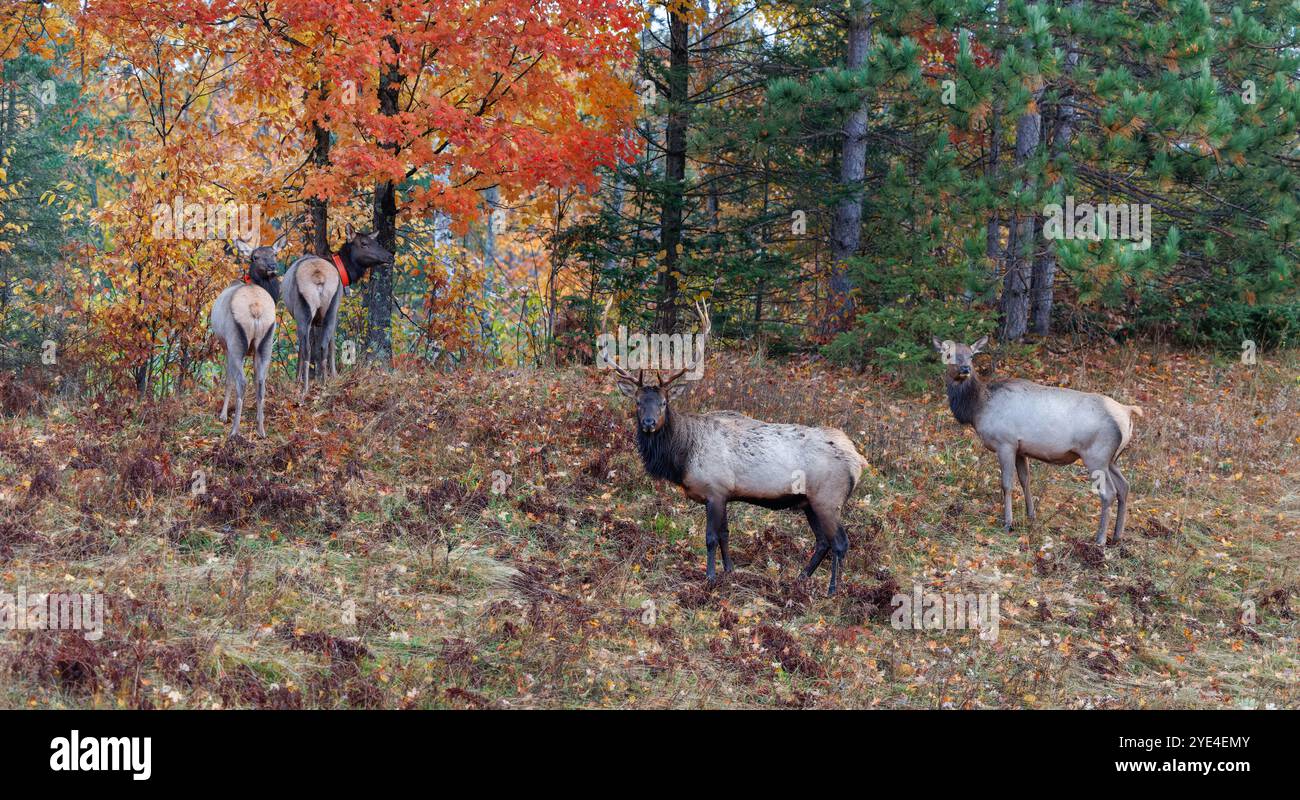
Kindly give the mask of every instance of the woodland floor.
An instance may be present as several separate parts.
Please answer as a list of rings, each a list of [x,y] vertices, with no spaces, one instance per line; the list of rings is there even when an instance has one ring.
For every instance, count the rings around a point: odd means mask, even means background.
[[[88,642],[79,632],[0,631],[0,707],[946,707],[1300,707],[1300,352],[1265,354],[1255,367],[1196,353],[1125,347],[1109,352],[1029,353],[999,367],[999,372],[1108,394],[1147,410],[1120,465],[1133,487],[1128,534],[1104,553],[1089,544],[1098,510],[1084,467],[1031,466],[1040,520],[1027,527],[1017,489],[1015,531],[1001,532],[997,463],[946,410],[936,363],[932,391],[910,396],[881,376],[737,354],[716,356],[702,383],[680,402],[694,409],[732,408],[767,420],[839,426],[871,462],[845,516],[851,543],[842,593],[827,599],[828,561],[810,582],[796,578],[813,544],[802,514],[732,504],[731,546],[738,569],[711,588],[704,583],[703,509],[646,477],[635,454],[627,402],[595,368],[378,374],[351,370],[301,406],[280,370],[267,400],[269,438],[224,443],[216,388],[153,404],[46,402],[35,412],[0,418],[0,592],[100,592],[110,608],[103,639]],[[920,584],[926,591],[999,593],[1001,617],[997,641],[981,641],[972,630],[899,631],[890,626],[890,597]],[[491,491],[496,469],[511,478],[501,493]]]

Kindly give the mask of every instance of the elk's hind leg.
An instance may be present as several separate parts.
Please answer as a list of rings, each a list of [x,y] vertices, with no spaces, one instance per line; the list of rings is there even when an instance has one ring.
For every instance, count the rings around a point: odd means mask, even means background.
[[[842,571],[848,548],[848,539],[846,531],[843,525],[837,522],[836,527],[836,533],[832,545],[832,576],[828,594],[833,595],[837,586],[840,573]]]
[[[1116,519],[1112,541],[1118,543],[1122,535],[1126,522],[1127,512],[1127,500],[1129,492],[1129,484],[1112,462],[1109,468],[1109,474],[1114,484],[1117,500]]]
[[[304,399],[307,391],[306,361],[309,351],[309,322],[298,321],[297,328],[297,363],[296,382],[301,388]]]
[[[848,546],[847,536],[838,520],[838,512],[832,509],[818,509],[811,504],[804,509],[818,541],[808,566],[804,572],[805,576],[811,576],[829,552],[831,556],[831,577],[827,595],[833,595],[837,586],[840,568]]]
[[[232,377],[228,368],[225,374],[225,396],[222,408],[219,417],[220,421],[224,423],[228,421],[228,412],[233,388]]]
[[[299,326],[299,363],[303,385],[302,394],[304,401],[309,393],[311,362],[311,333],[312,325],[309,319],[307,323]]]
[[[728,541],[729,534],[726,501],[722,500],[709,504],[709,523],[713,530],[721,554],[724,572],[729,573],[733,571],[733,564],[729,554]]]
[[[1110,517],[1110,506],[1116,495],[1116,484],[1110,472],[1109,464],[1095,462],[1087,465],[1089,471],[1089,475],[1093,485],[1093,491],[1099,495],[1101,507],[1099,524],[1095,541],[1098,546],[1104,546],[1106,542],[1108,525]]]
[[[238,435],[241,421],[246,381],[243,368],[243,356],[232,352],[228,352],[227,373],[234,383],[235,403],[232,428],[228,435],[232,439]]]
[[[707,556],[706,573],[707,579],[711,582],[716,579],[715,554],[719,546],[721,546],[725,571],[730,572],[732,568],[726,545],[727,535],[726,500],[722,498],[709,498],[706,502],[706,542]]]
[[[257,428],[259,436],[265,437],[264,416],[264,401],[267,370],[274,345],[275,328],[274,324],[258,345],[254,363],[254,377],[256,392],[256,402]]]
[[[802,573],[804,577],[810,577],[817,569],[829,550],[831,545],[830,539],[823,535],[821,526],[816,513],[810,504],[809,506],[805,506],[804,510],[810,526],[815,536],[816,543],[809,562]]]

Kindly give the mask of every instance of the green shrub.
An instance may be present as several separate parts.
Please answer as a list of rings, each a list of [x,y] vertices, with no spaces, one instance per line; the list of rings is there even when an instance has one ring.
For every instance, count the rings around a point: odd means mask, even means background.
[[[1221,351],[1239,351],[1244,340],[1252,340],[1263,350],[1295,346],[1300,339],[1300,302],[1251,304],[1225,297],[1205,298],[1198,296],[1179,296],[1173,302],[1166,296],[1153,294],[1145,298],[1134,322],[1126,328],[1137,333],[1148,333],[1158,329],[1168,330],[1175,343],[1187,346],[1205,346]]]
[[[913,304],[900,303],[859,314],[855,329],[838,335],[823,351],[833,361],[864,366],[869,365],[900,379],[909,391],[922,392],[937,373],[937,357],[933,351],[932,338],[951,339],[968,343],[992,331],[994,324],[992,317],[983,309],[954,302],[929,300]]]

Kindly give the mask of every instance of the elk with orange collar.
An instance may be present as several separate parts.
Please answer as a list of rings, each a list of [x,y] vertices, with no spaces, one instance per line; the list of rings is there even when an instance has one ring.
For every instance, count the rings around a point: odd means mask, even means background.
[[[308,393],[311,372],[337,374],[334,349],[334,336],[337,325],[338,306],[344,289],[360,280],[369,269],[393,262],[393,254],[381,246],[373,234],[355,234],[349,225],[348,240],[339,251],[328,260],[314,255],[305,255],[295,260],[285,273],[284,301],[296,321],[298,345],[298,379],[302,384],[303,397]]]

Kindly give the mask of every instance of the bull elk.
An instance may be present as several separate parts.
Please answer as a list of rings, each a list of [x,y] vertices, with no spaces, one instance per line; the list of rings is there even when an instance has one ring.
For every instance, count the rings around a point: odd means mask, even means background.
[[[370,270],[381,265],[393,263],[393,254],[381,246],[373,234],[355,234],[350,225],[347,231],[348,239],[340,250],[328,260],[314,255],[302,255],[291,264],[284,276],[284,301],[296,321],[298,366],[297,380],[301,382],[303,397],[308,393],[312,369],[323,375],[327,366],[330,375],[337,375],[334,344],[339,303],[344,289],[357,282]]]
[[[273,349],[276,329],[276,304],[280,297],[277,254],[283,247],[286,239],[282,236],[274,245],[255,248],[239,240],[235,240],[235,250],[249,263],[242,282],[231,285],[220,294],[213,305],[210,316],[212,331],[222,342],[226,351],[225,383],[226,391],[220,418],[223,423],[227,420],[232,391],[236,397],[234,416],[229,438],[234,438],[239,432],[245,391],[244,360],[249,355],[254,356],[254,377],[256,400],[257,431],[260,436],[265,436],[264,417],[264,401],[266,374]]]
[[[1139,406],[1122,404],[1104,395],[1042,385],[1020,379],[983,383],[972,368],[972,357],[987,345],[987,336],[970,345],[933,339],[933,345],[946,362],[945,385],[951,413],[961,425],[972,425],[985,448],[997,454],[1000,466],[1005,530],[1011,531],[1013,478],[1017,475],[1025,497],[1026,516],[1032,523],[1037,517],[1029,483],[1028,458],[1056,465],[1069,465],[1081,459],[1092,477],[1101,502],[1101,515],[1095,543],[1099,546],[1106,543],[1111,501],[1117,500],[1113,542],[1120,541],[1126,520],[1129,485],[1116,466],[1116,458],[1130,443],[1134,430],[1133,416],[1144,415]]]
[[[832,558],[828,595],[835,592],[849,537],[840,521],[841,510],[855,487],[866,463],[842,430],[763,422],[731,410],[699,414],[672,411],[669,401],[683,393],[689,384],[676,382],[688,371],[683,369],[665,380],[660,374],[656,383],[646,383],[642,369],[635,376],[615,363],[602,348],[597,359],[616,370],[618,390],[636,402],[637,447],[647,474],[680,486],[688,499],[706,505],[707,580],[716,580],[715,551],[720,550],[725,573],[734,569],[728,547],[727,503],[735,500],[774,510],[802,509],[816,538],[815,549],[802,575],[811,576],[829,552]],[[710,328],[707,305],[697,304],[703,335],[707,338]]]

